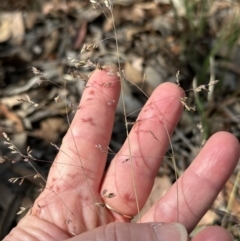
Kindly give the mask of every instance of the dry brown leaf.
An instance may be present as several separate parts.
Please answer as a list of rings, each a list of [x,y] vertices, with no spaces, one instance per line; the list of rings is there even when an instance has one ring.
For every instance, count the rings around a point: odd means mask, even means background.
[[[216,213],[214,211],[210,210],[208,210],[204,216],[202,218],[198,224],[198,226],[208,225],[212,225],[217,218],[218,217]]]
[[[7,106],[3,104],[0,104],[0,113],[7,119],[11,121],[14,125],[14,129],[11,131],[16,132],[22,132],[24,129],[23,125],[21,120],[15,112],[13,112],[7,108]]]
[[[174,7],[176,11],[178,16],[181,17],[186,15],[186,10],[185,3],[184,1],[186,0],[171,0]]]
[[[25,25],[26,29],[30,30],[34,27],[34,23],[35,24],[37,19],[40,14],[36,12],[27,12],[24,19],[25,23]]]
[[[12,36],[11,41],[13,44],[20,45],[24,39],[25,33],[25,28],[22,13],[20,12],[13,12],[11,15],[12,21]]]
[[[238,197],[234,197],[232,204],[229,211],[233,214],[239,214],[240,212],[240,207],[239,202],[237,198]],[[234,185],[229,179],[225,185],[224,189],[226,197],[226,203],[230,198],[230,196],[233,189]]]
[[[51,13],[57,11],[67,12],[69,8],[68,8],[67,4],[63,2],[59,2],[57,3],[53,1],[54,2],[49,2],[44,4],[42,8],[43,15],[44,14],[46,15]]]
[[[138,71],[128,62],[127,61],[124,67],[125,75],[126,77],[129,81],[135,83],[133,84],[141,85],[143,80],[142,74]]]
[[[11,14],[9,13],[2,13],[0,16],[0,43],[3,42],[8,41],[11,36],[12,32],[11,34]]]
[[[56,29],[56,31],[52,31],[50,35],[45,39],[44,44],[44,53],[42,57],[44,59],[48,57],[54,50],[59,41],[59,33]]]
[[[179,41],[179,43],[178,43],[175,38],[175,37],[171,35],[172,36],[169,36],[166,40],[169,46],[169,48],[173,54],[173,55],[177,56],[181,54],[180,53],[182,52],[182,47]]]
[[[54,143],[58,140],[60,132],[61,133],[67,130],[67,125],[65,121],[61,118],[57,118],[53,117],[55,118],[48,118],[45,120],[41,121],[41,133],[42,137],[47,143],[51,142]]]
[[[74,44],[74,49],[79,49],[82,44],[83,44],[87,31],[88,24],[87,21],[83,21],[79,29],[77,34],[77,38]]]
[[[8,40],[11,40],[12,43],[17,45],[21,44],[24,39],[25,33],[25,29],[24,24],[23,17],[21,12],[15,12],[11,13],[5,12],[6,13],[1,13],[0,18],[0,42],[4,42]]]

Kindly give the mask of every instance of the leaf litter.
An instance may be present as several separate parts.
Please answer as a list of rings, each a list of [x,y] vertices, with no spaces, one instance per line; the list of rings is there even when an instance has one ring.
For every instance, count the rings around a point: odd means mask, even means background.
[[[184,172],[208,137],[217,131],[224,130],[232,132],[240,140],[240,117],[239,50],[239,32],[235,29],[240,29],[237,21],[239,6],[237,1],[211,0],[208,12],[200,1],[191,1],[188,11],[197,11],[195,20],[187,12],[182,0],[161,0],[155,1],[119,0],[114,2],[113,13],[116,25],[120,52],[120,61],[127,80],[124,84],[127,110],[129,114],[129,122],[135,123],[138,112],[134,112],[142,107],[147,98],[141,94],[140,88],[149,96],[158,84],[167,81],[175,82],[177,73],[177,83],[186,90],[193,89],[193,79],[197,76],[198,90],[206,90],[198,95],[204,114],[199,109],[199,104],[194,112],[185,112],[172,138],[179,175]],[[46,179],[49,167],[57,152],[55,146],[60,146],[62,138],[67,130],[65,111],[64,95],[67,96],[70,118],[72,119],[76,110],[87,80],[93,66],[102,63],[97,67],[117,63],[115,42],[113,34],[111,18],[104,18],[98,7],[95,11],[87,0],[58,1],[38,2],[33,6],[29,0],[18,2],[0,3],[0,27],[0,133],[6,132],[14,144],[23,153],[29,145],[35,158],[45,161],[35,163],[38,170]],[[17,156],[10,154],[1,135],[0,144],[1,167],[0,172],[0,191],[5,194],[0,203],[0,213],[1,239],[5,236],[20,217],[15,214],[24,211],[24,207],[31,206],[41,187],[38,179],[34,178],[35,173]],[[218,223],[225,217],[225,223],[231,223],[230,227],[237,227],[239,214],[239,188],[237,187],[228,215],[224,214],[239,171],[239,165],[214,203],[212,210],[207,212],[200,224],[202,226]],[[153,191],[146,205],[152,203],[158,192],[165,193],[176,177],[168,159],[159,170]],[[111,142],[109,146],[112,153],[116,153],[125,139],[125,126],[122,116],[122,110],[119,104],[117,111]],[[213,97],[208,100],[210,79],[213,72],[207,64],[209,52],[214,59],[214,80],[220,80],[213,91]],[[193,92],[187,90],[188,99],[182,100],[185,107],[191,110],[195,104],[196,97]],[[90,60],[87,69],[78,70],[79,62]],[[67,79],[67,89],[62,88],[63,79]],[[239,232],[230,228],[235,237],[239,237]],[[208,121],[203,123],[203,114]],[[201,14],[206,18],[205,22],[201,18]],[[73,67],[70,61],[76,60]],[[113,156],[109,154],[108,163]],[[12,179],[12,184],[6,181]],[[204,26],[200,32],[200,26]]]

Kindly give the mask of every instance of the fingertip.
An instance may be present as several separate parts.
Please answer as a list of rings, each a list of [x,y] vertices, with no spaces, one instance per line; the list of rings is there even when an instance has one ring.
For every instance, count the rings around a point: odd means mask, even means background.
[[[240,154],[240,148],[238,139],[232,134],[228,132],[224,131],[220,131],[212,135],[208,141],[208,145],[211,146],[216,146],[217,148],[221,148],[222,153],[223,152],[227,152],[230,155],[229,158],[231,157],[237,160],[239,158]]]
[[[170,95],[181,98],[185,96],[185,92],[181,87],[174,83],[170,82],[165,82],[161,84],[154,90],[153,95],[154,95],[160,92],[162,96],[162,93],[167,93],[169,97],[169,95]],[[159,99],[159,95],[157,95],[158,97]]]
[[[113,81],[119,84],[120,87],[120,79],[117,73],[117,70],[114,68],[110,66],[104,66],[103,69],[97,69],[91,73],[89,81],[91,82],[95,82],[95,81],[99,82],[104,81],[104,82]]]
[[[190,167],[196,174],[203,178],[203,180],[207,180],[212,185],[219,191],[224,184],[230,176],[235,168],[238,162],[239,158],[239,145],[238,141],[235,136],[230,133],[223,131],[213,134],[206,143],[203,148]]]
[[[237,146],[239,146],[239,142],[237,138],[232,133],[225,131],[220,131],[218,132],[214,134],[213,134],[211,138],[218,138],[227,140],[232,142]]]
[[[203,241],[201,240],[208,241],[232,241],[233,239],[232,235],[226,230],[224,228],[217,226],[213,226],[211,227],[207,227],[198,233],[192,240],[193,241]]]

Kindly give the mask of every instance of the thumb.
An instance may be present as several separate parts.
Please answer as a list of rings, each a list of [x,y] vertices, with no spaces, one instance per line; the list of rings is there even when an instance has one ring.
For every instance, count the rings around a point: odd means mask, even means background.
[[[145,240],[152,241],[187,241],[188,237],[187,232],[183,225],[176,223],[138,223],[140,224],[132,223],[120,223],[114,222],[116,223],[111,223],[107,225],[102,226],[91,231],[88,231],[65,241],[147,241]]]

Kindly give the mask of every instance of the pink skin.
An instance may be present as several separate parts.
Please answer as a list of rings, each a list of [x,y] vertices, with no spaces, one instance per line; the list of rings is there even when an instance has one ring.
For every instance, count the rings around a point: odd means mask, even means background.
[[[96,70],[91,77],[84,92],[80,105],[69,130],[63,140],[61,149],[52,166],[47,182],[46,188],[36,200],[31,212],[24,217],[18,225],[4,240],[46,240],[50,241],[63,240],[72,237],[71,233],[80,234],[115,221],[128,222],[129,220],[105,208],[95,205],[104,201],[120,212],[129,215],[135,215],[137,211],[131,171],[131,163],[129,159],[128,142],[124,144],[118,155],[113,160],[108,171],[104,174],[104,169],[106,162],[107,153],[95,148],[99,143],[105,151],[109,143],[113,124],[116,105],[120,92],[120,83],[117,77],[107,75],[106,71]],[[233,135],[225,132],[221,132],[212,136],[205,145],[189,168],[185,172],[178,181],[179,211],[177,207],[176,196],[176,186],[174,185],[164,197],[160,200],[142,217],[141,222],[177,222],[176,213],[179,212],[179,221],[190,232],[201,218],[214,200],[226,181],[230,176],[236,166],[239,156],[239,143]],[[184,96],[184,92],[176,84],[166,83],[159,86],[154,92],[141,112],[129,136],[133,159],[134,177],[136,184],[139,207],[143,206],[151,190],[157,170],[161,164],[163,156],[169,144],[167,132],[171,134],[174,130],[183,109],[180,103],[179,98]],[[230,236],[225,230],[218,227],[209,227],[197,235],[193,240],[231,240]],[[101,198],[103,190],[117,194],[114,198]],[[107,88],[105,84],[111,84]]]

